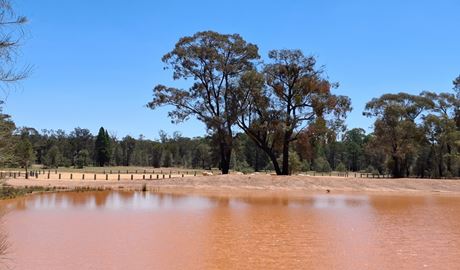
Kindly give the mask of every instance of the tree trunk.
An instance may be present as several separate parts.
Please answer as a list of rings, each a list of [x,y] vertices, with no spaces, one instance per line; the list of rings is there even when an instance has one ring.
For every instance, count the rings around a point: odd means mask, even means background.
[[[277,158],[273,153],[266,151],[266,152],[268,155],[270,159],[271,160],[274,167],[275,171],[277,175],[282,175],[282,172],[279,165]]]
[[[281,175],[289,175],[289,142],[286,142],[286,140],[283,144],[282,162],[282,170]]]
[[[220,162],[220,166],[222,174],[228,174],[230,169],[230,165],[231,155],[232,150],[230,146],[225,142],[221,142],[220,145],[220,154],[221,158]]]
[[[281,175],[289,175],[289,150],[290,140],[292,133],[293,132],[285,132],[283,142],[282,164],[282,170]]]
[[[26,162],[25,167],[25,179],[28,179],[28,165]]]
[[[393,155],[393,160],[394,164],[393,165],[392,172],[393,178],[401,178],[403,177],[401,167],[401,162],[399,158],[397,156]]]
[[[254,168],[255,172],[259,172],[259,152],[257,149],[255,152],[255,157]]]

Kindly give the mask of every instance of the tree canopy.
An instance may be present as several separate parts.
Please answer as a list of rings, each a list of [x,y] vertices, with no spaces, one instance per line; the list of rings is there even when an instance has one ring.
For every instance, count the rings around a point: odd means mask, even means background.
[[[173,121],[178,122],[188,119],[192,115],[206,124],[209,131],[217,137],[220,150],[220,165],[222,173],[226,174],[229,170],[234,134],[233,129],[239,110],[232,102],[231,93],[236,87],[235,83],[244,72],[253,68],[255,60],[259,58],[257,46],[247,42],[238,34],[227,35],[211,31],[197,33],[189,37],[184,37],[179,40],[172,51],[163,56],[162,61],[173,70],[173,76],[174,80],[183,79],[191,79],[194,83],[187,89],[181,89],[159,85],[155,86],[153,100],[146,105],[152,109],[165,105],[171,105],[175,107],[169,114]]]
[[[316,68],[316,59],[311,56],[307,57],[299,50],[272,50],[268,55],[270,62],[264,64],[260,72],[253,70],[249,71],[241,78],[238,90],[235,95],[235,101],[241,113],[238,119],[238,125],[270,158],[277,174],[289,174],[289,154],[291,143],[297,140],[303,131],[314,125],[329,125],[329,128],[340,123],[351,109],[351,103],[349,97],[333,95],[331,90],[339,85],[329,82],[324,76],[324,71],[320,68]],[[281,166],[278,159],[281,154]]]

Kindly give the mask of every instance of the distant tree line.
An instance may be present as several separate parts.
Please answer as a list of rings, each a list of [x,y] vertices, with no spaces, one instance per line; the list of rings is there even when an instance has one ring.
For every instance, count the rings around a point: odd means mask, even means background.
[[[374,132],[367,134],[364,129],[357,128],[348,130],[335,129],[320,122],[313,123],[300,132],[293,134],[297,139],[290,144],[288,153],[289,165],[289,173],[313,171],[322,172],[338,171],[361,172],[380,174],[390,174],[396,177],[429,177],[433,178],[460,177],[460,76],[454,82],[454,91],[437,93],[425,91],[418,95],[412,95],[407,93],[385,94],[368,102],[363,115],[374,118]],[[1,165],[28,167],[31,163],[42,164],[49,168],[64,166],[81,168],[85,166],[121,166],[178,167],[207,169],[220,166],[221,159],[218,134],[204,137],[187,138],[177,132],[170,136],[161,130],[158,140],[149,140],[140,135],[137,139],[129,136],[118,139],[101,127],[97,135],[93,135],[88,129],[76,128],[71,132],[44,130],[40,132],[32,128],[15,128],[10,116],[0,113],[0,159]],[[275,170],[269,154],[265,151],[243,131],[234,134],[229,169],[245,172]]]

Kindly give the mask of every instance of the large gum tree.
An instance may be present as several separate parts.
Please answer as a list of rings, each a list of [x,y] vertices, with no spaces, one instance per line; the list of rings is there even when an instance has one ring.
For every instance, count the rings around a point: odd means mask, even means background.
[[[188,89],[182,89],[160,85],[153,88],[153,99],[146,105],[152,109],[165,105],[172,105],[174,109],[168,113],[174,122],[180,122],[194,116],[205,124],[207,128],[217,139],[219,146],[221,174],[229,173],[234,136],[233,128],[238,114],[238,109],[232,100],[231,93],[235,88],[240,76],[247,71],[253,69],[254,61],[259,59],[258,48],[255,44],[248,43],[238,34],[227,35],[211,31],[197,32],[192,36],[183,37],[177,43],[172,51],[163,56],[162,60],[173,72],[173,79],[178,80],[185,80],[193,82]]]
[[[351,103],[349,98],[345,96],[333,95],[332,90],[338,85],[328,81],[322,68],[317,68],[315,57],[306,56],[299,50],[271,50],[268,55],[269,59],[267,63],[263,64],[260,71],[254,70],[245,73],[240,80],[238,91],[234,92],[234,98],[240,110],[237,125],[269,156],[277,175],[288,175],[290,171],[290,152],[292,143],[298,140],[301,133],[313,125],[341,125],[344,118],[351,109]]]
[[[423,132],[417,125],[417,120],[430,105],[430,100],[422,96],[405,93],[399,93],[397,94],[385,94],[378,98],[374,98],[366,104],[363,115],[375,118],[374,129],[374,136],[378,143],[376,147],[388,156],[387,164],[394,178],[400,178],[408,176],[411,164],[415,158]]]

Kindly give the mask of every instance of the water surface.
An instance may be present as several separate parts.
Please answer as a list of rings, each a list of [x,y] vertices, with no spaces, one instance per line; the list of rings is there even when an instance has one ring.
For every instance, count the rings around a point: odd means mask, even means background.
[[[344,195],[322,194],[291,197],[283,194],[266,196],[212,197],[166,195],[155,193],[127,192],[89,192],[85,193],[61,193],[36,195],[1,203],[7,213],[3,216],[2,229],[8,240],[7,260],[1,261],[12,269],[251,269],[460,269],[460,198],[435,195],[417,196],[389,195]]]

